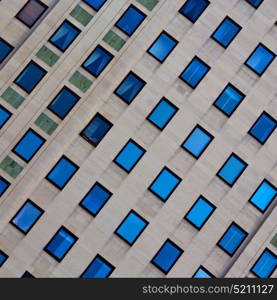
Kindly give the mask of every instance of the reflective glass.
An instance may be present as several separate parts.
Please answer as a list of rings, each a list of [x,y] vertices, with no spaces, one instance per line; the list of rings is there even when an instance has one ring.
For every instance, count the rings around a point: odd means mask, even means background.
[[[10,54],[13,49],[13,47],[2,39],[0,37],[0,64],[4,61],[6,57]]]
[[[258,259],[252,268],[251,271],[253,273],[258,277],[261,278],[269,278],[273,273],[276,269],[277,265],[277,256],[272,252],[267,249],[265,249],[261,256]]]
[[[0,129],[2,128],[11,116],[12,114],[6,109],[4,107],[0,106]]]
[[[190,21],[195,22],[197,22],[196,21],[204,11],[210,3],[208,0],[187,0],[180,10],[181,15],[182,14],[190,20]]]
[[[81,278],[105,278],[109,277],[112,272],[112,271],[116,268],[99,255],[97,255],[94,259],[81,276]]]

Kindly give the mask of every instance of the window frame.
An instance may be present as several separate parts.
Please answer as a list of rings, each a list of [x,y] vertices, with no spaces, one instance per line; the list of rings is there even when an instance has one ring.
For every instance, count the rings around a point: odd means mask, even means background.
[[[196,20],[193,20],[187,16],[182,12],[183,7],[185,7],[186,3],[190,0],[187,0],[182,6],[179,10],[178,12],[184,17],[193,23],[193,24],[197,22],[197,21],[208,7],[211,4],[209,0],[204,0],[207,2],[207,6],[205,8],[198,16]]]
[[[216,278],[215,275],[214,275],[202,265],[201,264],[192,276],[192,278],[196,278],[193,276],[195,276],[200,269],[201,269],[206,273],[212,278]]]
[[[0,36],[0,42],[4,43],[5,44],[9,47],[11,48],[11,49],[5,57],[1,60],[0,61],[0,65],[3,63],[12,52],[15,48],[14,46],[13,46],[8,42],[2,38]]]
[[[263,278],[261,277],[253,270],[256,265],[259,261],[265,252],[269,252],[273,257],[277,257],[275,253],[268,248],[266,247],[262,252],[258,258],[255,262],[253,266],[251,267],[250,272],[258,278]],[[267,278],[270,278],[273,273],[274,273],[276,269],[274,271],[274,268],[270,274],[269,274]]]
[[[8,114],[9,114],[9,116],[4,122],[1,126],[0,124],[0,130],[3,128],[13,115],[9,110],[2,105],[0,103],[0,110],[2,110]]]
[[[2,265],[6,262],[9,257],[7,254],[0,249],[0,255],[1,255],[5,258],[3,262],[1,264],[0,262],[0,267],[2,267]]]
[[[260,6],[264,1],[262,0],[258,5],[258,6],[253,5],[253,3],[252,3],[247,0],[245,0],[246,2],[247,3],[251,6],[256,9],[258,9]]]
[[[5,192],[0,193],[0,197],[2,197],[2,195],[6,192],[9,187],[10,187],[11,183],[5,179],[5,178],[0,175],[0,183],[1,181],[4,182],[6,185],[7,183],[7,186],[5,190],[3,191]]]

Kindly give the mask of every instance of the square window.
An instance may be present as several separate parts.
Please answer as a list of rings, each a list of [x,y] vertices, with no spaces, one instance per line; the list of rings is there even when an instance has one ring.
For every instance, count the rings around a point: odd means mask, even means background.
[[[247,2],[252,6],[255,8],[257,8],[262,4],[263,0],[246,0],[246,2]]]
[[[116,236],[117,235],[130,245],[133,245],[135,242],[145,229],[149,223],[148,221],[147,221],[135,212],[132,209],[115,231]]]
[[[265,143],[276,128],[277,124],[277,121],[273,118],[267,113],[263,112],[248,132],[255,139],[262,144],[264,144]]]
[[[183,143],[181,147],[191,154],[191,155],[197,159],[202,155],[205,150],[209,145],[212,141],[214,137],[210,134],[203,128],[201,126],[197,125],[189,135]]]
[[[63,87],[62,89],[49,105],[47,108],[57,116],[61,119],[64,119],[79,100],[81,98],[67,87]]]
[[[107,0],[83,0],[83,2],[84,2],[94,9],[95,10],[97,11],[101,9],[104,4],[105,4]]]
[[[233,152],[218,172],[217,176],[230,186],[233,186],[238,179],[242,174],[248,165],[235,154]]]
[[[183,250],[169,239],[166,240],[166,241],[159,250],[150,262],[154,265],[165,274],[167,274],[171,269],[177,261],[182,254]]]
[[[228,117],[230,117],[234,112],[243,100],[245,97],[245,95],[235,87],[231,84],[229,83],[222,92],[213,104],[216,107],[223,113]]]
[[[102,257],[101,256],[97,254],[96,256],[80,277],[83,278],[108,278],[115,268],[115,267]]]
[[[218,246],[229,255],[233,256],[236,251],[241,245],[247,236],[249,234],[239,226],[233,222],[226,231],[218,242],[217,245]]]
[[[0,176],[0,197],[3,195],[10,185],[10,184],[7,180]]]
[[[216,277],[207,270],[207,269],[202,266],[199,267],[199,268],[192,277],[193,278],[214,278]]]
[[[81,30],[67,20],[65,20],[55,32],[51,37],[49,40],[50,43],[63,52],[67,51],[66,50],[73,42],[77,37],[81,31]]]
[[[131,71],[124,79],[117,88],[114,92],[118,97],[128,104],[130,104],[143,88],[145,85],[147,83]]]
[[[12,219],[11,219],[10,223],[16,227],[18,229],[25,234],[27,234],[39,219],[43,213],[44,211],[38,206],[33,202],[31,200],[27,200]]]
[[[19,156],[20,158],[26,162],[29,162],[35,155],[43,145],[44,144],[46,140],[35,132],[34,130],[30,129],[29,129],[16,145],[12,150],[12,152]]]
[[[1,105],[0,106],[0,130],[3,127],[12,115],[12,113],[10,112],[5,108]]]
[[[62,190],[65,186],[70,180],[72,178],[79,168],[79,167],[66,157],[62,155],[62,157],[56,164],[48,174],[45,178],[59,189]]]
[[[15,17],[23,23],[28,27],[31,28],[43,14],[47,9],[48,8],[45,4],[40,1],[36,0],[30,0],[25,4]]]
[[[193,23],[197,21],[197,20],[208,6],[211,3],[207,0],[189,0],[185,2],[185,3],[179,11],[179,12],[187,18]]]
[[[113,124],[101,115],[98,112],[80,134],[81,136],[94,146],[96,147],[101,141],[111,128]]]
[[[13,46],[12,46],[8,43],[2,39],[0,37],[0,64],[2,63],[11,52],[14,48]]]
[[[263,74],[273,61],[275,59],[276,55],[269,49],[262,44],[260,43],[252,53],[246,61],[245,64],[248,67],[253,71],[259,76],[262,76]]]
[[[258,259],[253,266],[250,271],[256,276],[260,278],[270,278],[270,277],[274,272],[276,270],[277,264],[277,257],[273,252],[266,248]]]
[[[216,208],[214,205],[202,196],[200,196],[185,216],[184,218],[191,224],[196,228],[199,230],[202,228],[212,214]]]
[[[115,26],[129,36],[131,36],[136,30],[144,20],[147,16],[141,11],[139,9],[132,5],[129,6],[129,7],[120,18],[116,23]]]
[[[164,62],[165,60],[170,54],[176,46],[178,42],[178,41],[174,39],[174,38],[164,31],[163,31],[150,47],[147,51],[147,52],[160,62]]]
[[[163,98],[155,107],[148,116],[147,119],[149,121],[158,128],[158,129],[163,130],[170,121],[174,116],[178,110],[178,108],[165,98]]]
[[[122,149],[119,153],[114,160],[115,163],[124,170],[128,173],[130,173],[138,162],[142,157],[146,151],[139,145],[134,141],[131,138]]]
[[[103,186],[100,183],[96,182],[86,195],[79,204],[79,205],[92,215],[95,217],[100,211],[113,194],[110,192]]]
[[[150,191],[164,202],[168,199],[180,183],[183,180],[166,167],[163,168],[163,169],[158,175],[149,187],[148,190]]]
[[[102,72],[110,62],[113,58],[114,56],[100,45],[98,45],[82,65],[82,67],[92,75],[97,78]]]
[[[237,35],[240,31],[242,28],[242,27],[230,18],[227,16],[218,27],[212,35],[211,37],[222,46],[225,48],[227,48]]]
[[[78,239],[76,236],[64,227],[62,226],[56,233],[45,247],[44,250],[45,251],[55,259],[59,262],[62,261],[62,260],[69,251],[71,249]]]
[[[3,265],[8,258],[8,255],[6,254],[1,250],[0,251],[0,267]]]
[[[209,72],[210,68],[207,64],[197,57],[194,57],[193,59],[185,69],[180,75],[179,78],[181,79],[186,83],[192,88],[195,89],[199,84],[208,72]]]
[[[259,186],[253,194],[249,200],[249,202],[253,205],[260,211],[264,213],[270,205],[276,196],[277,192],[277,189],[271,183],[266,180],[264,180]]]
[[[14,82],[21,88],[28,93],[31,93],[33,90],[37,85],[43,78],[46,75],[47,71],[45,70],[37,64],[35,62],[31,61],[19,75]]]

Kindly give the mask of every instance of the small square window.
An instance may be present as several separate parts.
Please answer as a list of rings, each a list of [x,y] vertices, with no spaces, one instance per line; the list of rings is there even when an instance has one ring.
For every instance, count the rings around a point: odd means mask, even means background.
[[[165,274],[167,274],[172,268],[184,251],[178,246],[170,240],[168,238],[166,241],[159,250],[150,262],[154,265]]]
[[[267,113],[263,112],[251,128],[248,133],[259,142],[263,144],[267,141],[270,136],[274,131],[275,130],[277,125],[277,121],[273,118]]]
[[[174,116],[178,110],[178,108],[173,104],[165,98],[163,98],[155,107],[148,116],[147,120],[157,127],[158,129],[163,130]]]
[[[83,2],[84,2],[94,9],[94,10],[99,11],[106,2],[108,0],[83,0]]]
[[[62,260],[69,251],[71,249],[78,239],[76,236],[64,227],[62,226],[56,233],[45,247],[44,250],[46,252],[59,262],[62,261]]]
[[[100,45],[98,45],[82,65],[82,67],[92,75],[97,78],[107,66],[113,58],[114,56]]]
[[[234,112],[246,96],[234,86],[233,85],[229,83],[222,92],[213,104],[216,107],[223,113],[228,117],[230,117]]]
[[[10,184],[7,180],[0,176],[0,197],[3,195],[10,185]]]
[[[247,2],[252,6],[255,8],[257,8],[262,4],[263,0],[244,0]]]
[[[80,34],[81,30],[67,20],[65,20],[51,37],[48,41],[60,50],[60,51],[65,52],[68,47],[70,46],[77,37]]]
[[[81,136],[94,146],[96,147],[101,141],[111,128],[113,124],[101,115],[98,112],[80,134]]]
[[[233,152],[218,172],[217,176],[230,186],[233,186],[238,179],[242,174],[248,165],[235,154]]]
[[[122,149],[119,153],[114,160],[115,163],[124,170],[129,173],[130,173],[142,157],[146,151],[139,145],[134,141],[131,138],[127,143]]]
[[[200,196],[185,216],[184,218],[191,224],[196,228],[199,230],[203,227],[216,208],[214,205],[202,196]]]
[[[63,87],[62,89],[49,105],[47,108],[57,116],[61,119],[64,119],[79,100],[81,98],[67,87]]]
[[[256,276],[260,278],[270,278],[270,277],[274,272],[276,270],[277,264],[277,257],[273,252],[266,248],[258,259],[253,266],[250,271]]]
[[[158,174],[158,175],[149,187],[148,190],[150,191],[164,202],[168,199],[180,183],[183,180],[166,167]]]
[[[192,88],[195,89],[200,83],[207,73],[209,72],[210,68],[207,64],[197,57],[194,57],[193,59],[185,69],[180,75],[179,78],[181,79]]]
[[[276,196],[277,192],[277,189],[271,183],[266,180],[264,180],[259,186],[253,194],[249,200],[249,202],[253,205],[260,211],[264,213],[270,205]]]
[[[145,229],[149,223],[148,221],[147,221],[135,212],[132,209],[115,231],[116,236],[117,235],[130,245],[133,245]]]
[[[79,204],[82,208],[83,208],[93,216],[95,217],[100,211],[110,198],[113,194],[110,192],[103,186],[100,183],[96,182],[86,195]]]
[[[86,269],[82,274],[80,277],[83,278],[105,278],[109,277],[115,268],[115,267],[102,257],[98,254],[97,255]]]
[[[28,27],[31,28],[43,14],[47,9],[48,8],[43,2],[36,0],[30,0],[25,4],[15,17],[23,23]]]
[[[262,44],[260,43],[252,53],[246,61],[245,64],[248,67],[253,71],[259,76],[262,76],[263,74],[273,61],[275,59],[276,55],[269,49]]]
[[[31,93],[33,90],[43,78],[46,75],[47,71],[45,70],[37,64],[35,62],[31,61],[19,75],[14,82],[21,88],[28,93]]]
[[[242,28],[242,27],[230,18],[227,16],[218,27],[212,35],[211,37],[222,46],[225,48],[227,48],[231,43],[240,31]]]
[[[59,189],[62,190],[65,186],[67,184],[77,171],[79,167],[66,157],[62,155],[62,157],[56,164],[48,174],[45,178]]]
[[[218,242],[217,245],[218,246],[225,252],[232,257],[234,254],[241,245],[247,236],[249,234],[239,226],[233,222],[226,231]]]
[[[183,143],[181,147],[191,154],[191,155],[197,159],[202,155],[205,150],[209,145],[212,141],[214,137],[210,134],[203,128],[201,126],[197,125],[189,135]]]
[[[1,250],[0,251],[0,267],[3,265],[8,258],[8,255],[6,254]]]
[[[33,130],[29,129],[21,139],[12,150],[12,152],[19,156],[20,158],[26,162],[29,162],[35,155],[43,145],[44,144],[46,140],[38,134]]]
[[[211,3],[207,0],[187,0],[180,10],[178,11],[192,22],[196,22],[201,15],[208,6]]]
[[[0,37],[0,65],[12,51],[15,48],[12,46],[8,43],[2,39]]]
[[[207,269],[202,266],[199,267],[199,268],[192,277],[193,278],[214,278],[216,277],[207,270]]]
[[[143,88],[145,85],[147,83],[131,71],[124,79],[120,84],[116,90],[114,92],[118,97],[128,104],[130,104]]]
[[[178,41],[174,39],[174,38],[164,31],[163,31],[150,47],[147,51],[147,52],[160,62],[164,62],[165,60],[170,54],[176,46],[178,42]]]
[[[27,200],[12,219],[11,219],[10,223],[16,227],[18,229],[25,234],[27,234],[39,219],[43,213],[44,211],[38,206],[33,202],[31,200]]]
[[[147,16],[141,11],[139,9],[132,5],[129,6],[129,7],[120,18],[116,23],[115,26],[129,36],[131,36],[136,30],[144,20]]]
[[[0,130],[3,127],[12,115],[12,113],[10,112],[5,108],[1,105],[0,106]]]

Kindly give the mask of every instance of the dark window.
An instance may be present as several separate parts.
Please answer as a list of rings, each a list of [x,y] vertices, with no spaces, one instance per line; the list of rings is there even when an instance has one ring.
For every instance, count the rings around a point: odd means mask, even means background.
[[[197,21],[197,20],[208,6],[211,3],[207,0],[187,0],[180,10],[178,11],[187,18],[193,23]]]
[[[252,6],[255,8],[257,8],[262,4],[263,0],[244,0],[247,2]]]
[[[5,108],[1,105],[0,106],[0,130],[3,127],[12,115],[12,113],[10,112]]]
[[[202,266],[199,267],[199,268],[192,277],[193,278],[213,278],[216,277],[212,274],[206,269]]]
[[[0,251],[0,267],[3,265],[8,258],[8,255],[6,254],[1,250]]]
[[[25,271],[23,275],[22,274],[21,278],[35,278],[35,276],[33,276],[30,272],[26,271]]]
[[[11,52],[14,48],[13,46],[12,46],[8,43],[2,39],[0,37],[0,65]]]
[[[258,259],[255,263],[253,267],[251,268],[251,272],[256,276],[260,278],[268,278],[273,274],[276,269],[277,265],[277,257],[273,252],[266,248]]]
[[[83,2],[84,2],[94,9],[95,10],[97,11],[101,9],[101,7],[105,4],[107,0],[83,0]]]
[[[102,257],[99,255],[97,255],[86,269],[82,274],[80,277],[83,278],[108,278],[115,268],[115,267]]]
[[[7,180],[0,176],[0,197],[3,195],[10,185],[10,184]]]

